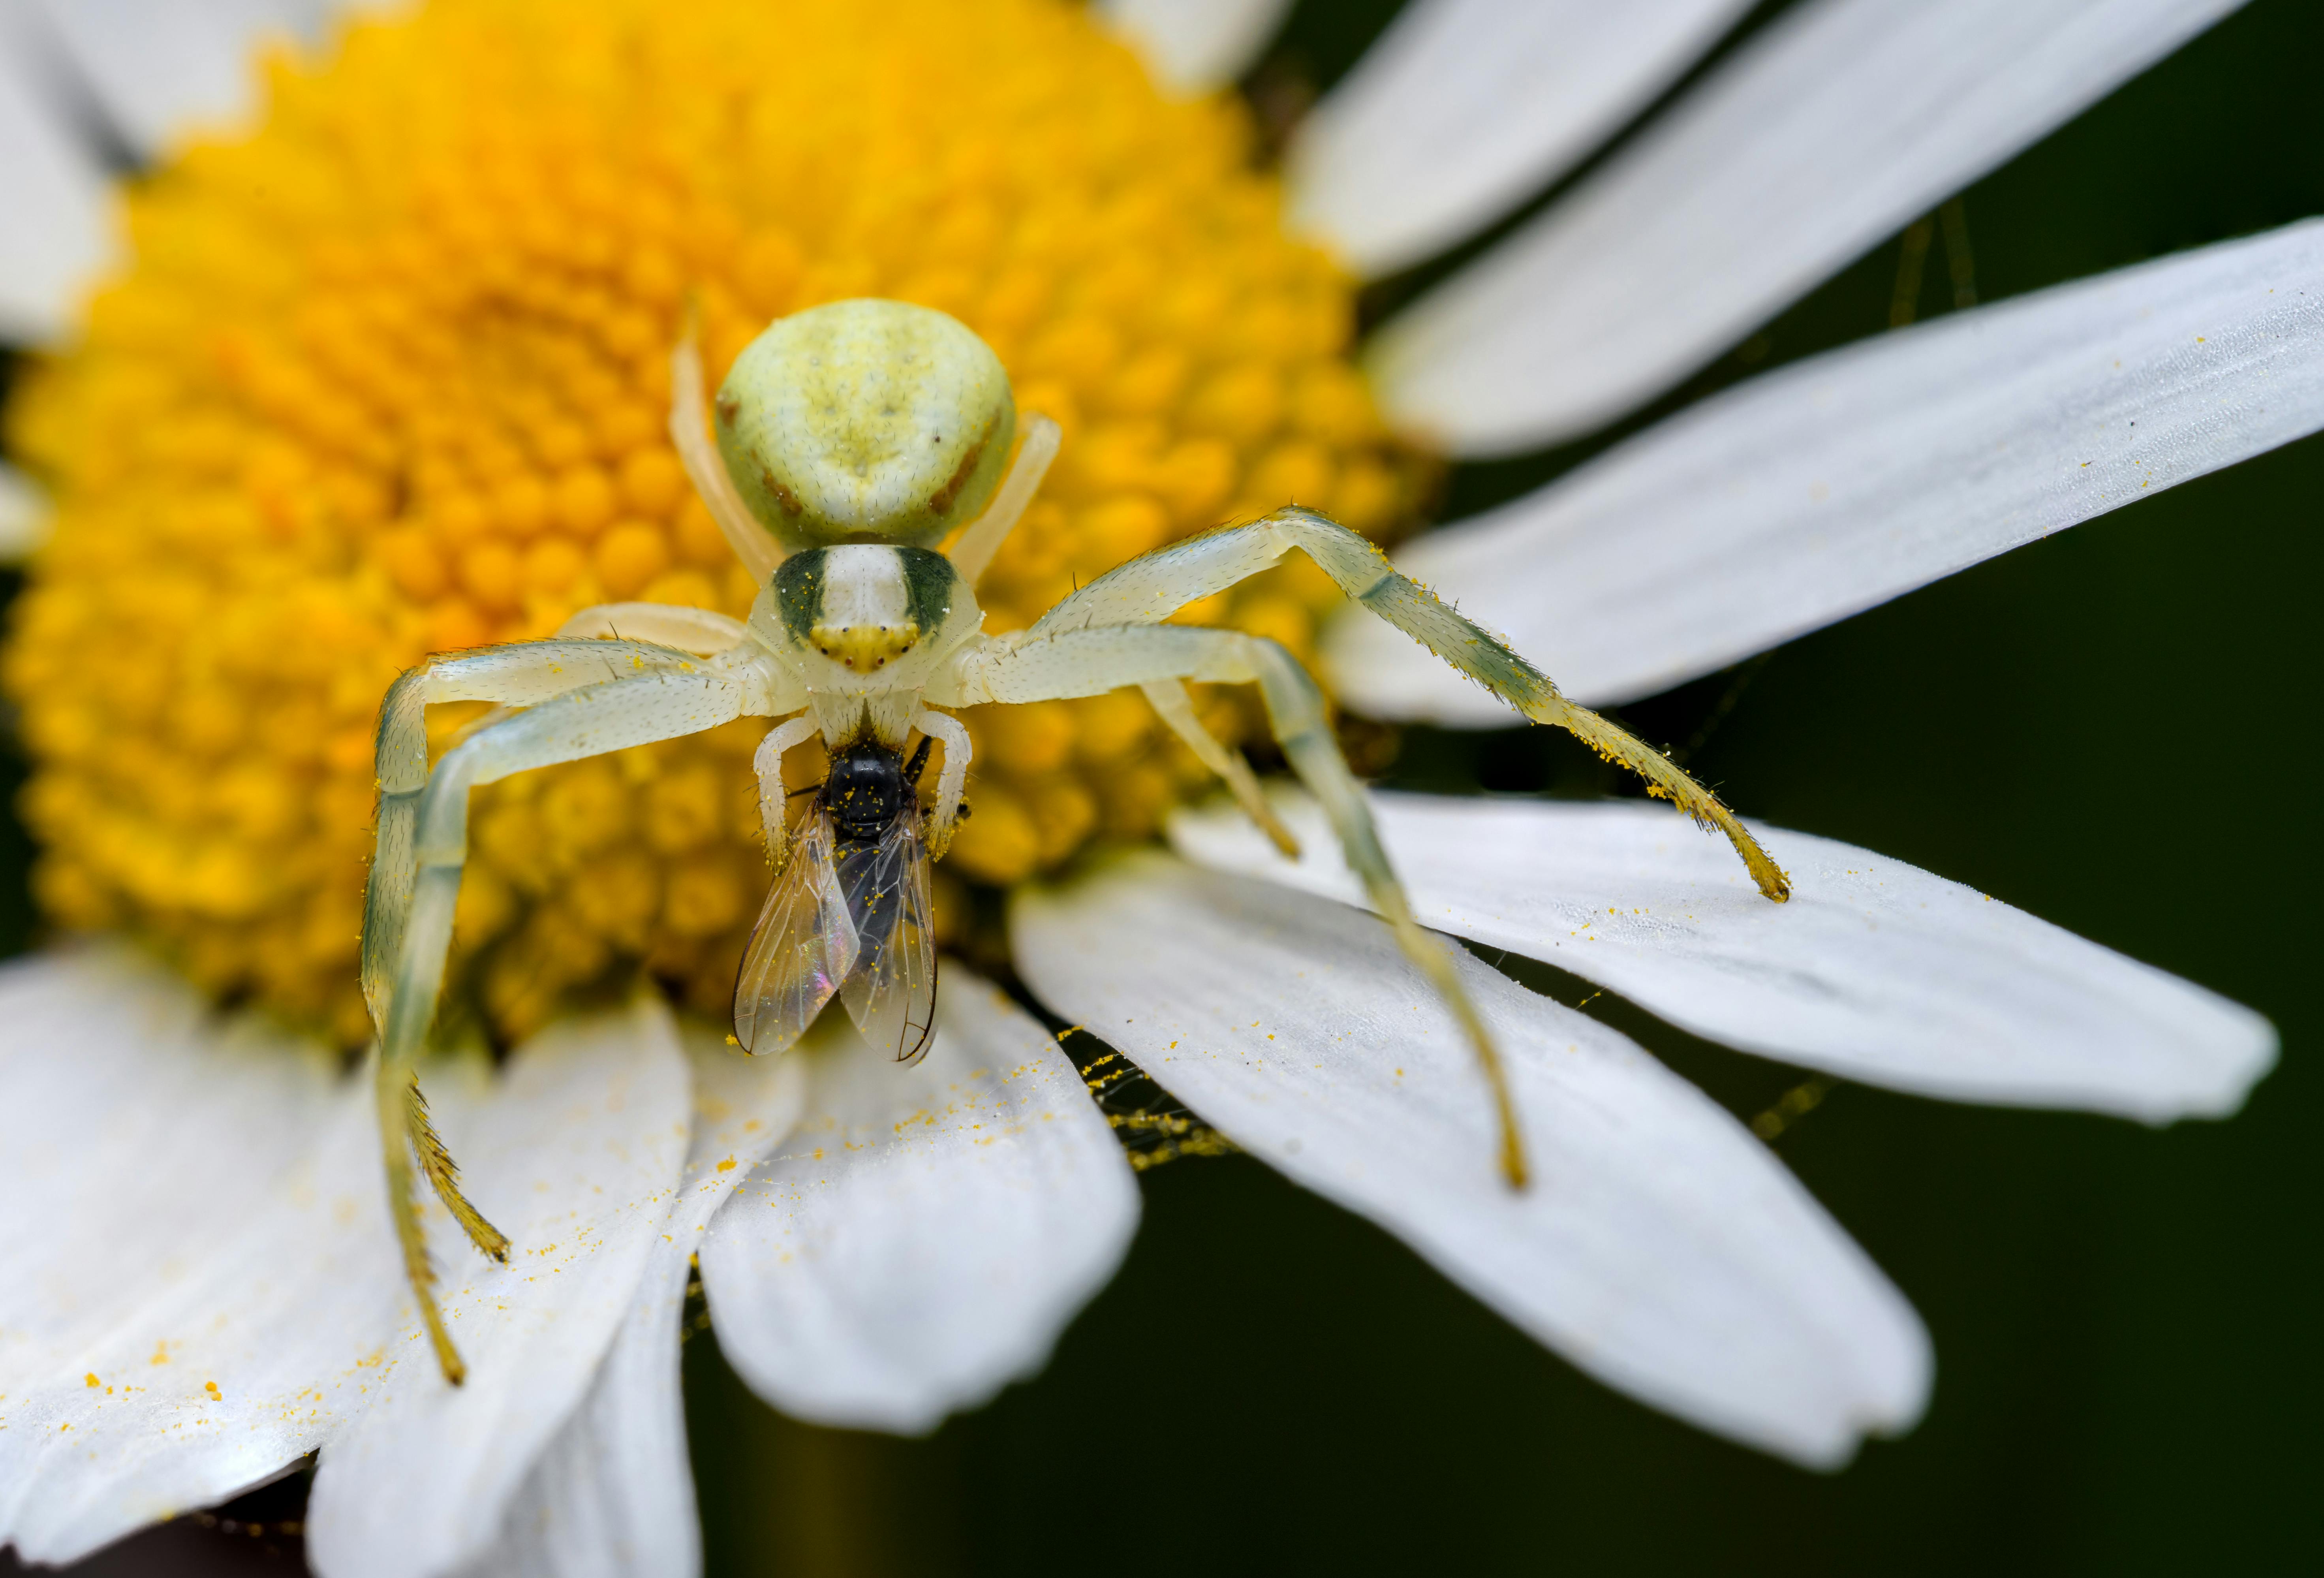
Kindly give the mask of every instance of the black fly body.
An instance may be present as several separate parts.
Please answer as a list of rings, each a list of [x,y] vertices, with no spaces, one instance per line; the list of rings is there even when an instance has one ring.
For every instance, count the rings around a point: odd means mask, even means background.
[[[924,734],[909,759],[865,734],[836,749],[798,831],[797,844],[766,904],[737,978],[736,1038],[746,1047],[788,1045],[835,994],[871,1044],[903,1062],[923,1056],[933,1027],[936,975],[928,856],[917,789],[933,743]]]
[[[829,811],[835,834],[832,856],[842,890],[850,896],[862,955],[874,958],[884,949],[894,928],[902,900],[902,891],[880,867],[890,833],[903,817],[919,818],[917,788],[932,742],[924,735],[908,764],[897,752],[866,738],[843,748],[834,760],[817,804]]]
[[[933,743],[924,735],[908,761],[868,737],[844,746],[834,758],[826,780],[816,788],[822,791],[821,804],[829,808],[844,841],[873,842],[904,811],[907,798],[916,800],[917,787]]]

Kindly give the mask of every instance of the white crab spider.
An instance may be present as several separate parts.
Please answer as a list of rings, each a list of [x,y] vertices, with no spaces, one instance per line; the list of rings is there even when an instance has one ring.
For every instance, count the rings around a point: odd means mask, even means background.
[[[1330,729],[1323,695],[1279,644],[1235,631],[1167,624],[1170,615],[1302,549],[1354,598],[1537,722],[1563,727],[1729,838],[1768,899],[1786,897],[1786,879],[1723,806],[1656,752],[1559,694],[1547,677],[1392,567],[1374,545],[1315,512],[1296,507],[1159,549],[1093,580],[1020,633],[986,636],[973,588],[1031,498],[1059,445],[1056,425],[1034,415],[1011,465],[1017,418],[1005,371],[975,334],[945,314],[890,300],[834,302],[777,321],[740,356],[718,394],[713,450],[692,336],[675,353],[671,435],[694,484],[761,591],[746,623],[704,610],[634,603],[584,611],[552,639],[435,657],[399,678],[384,700],[378,737],[379,813],[363,947],[363,983],[381,1039],[378,1094],[392,1206],[409,1275],[447,1380],[464,1372],[440,1317],[413,1195],[413,1159],[481,1251],[504,1260],[509,1243],[460,1194],[453,1164],[429,1126],[413,1069],[441,987],[465,854],[469,789],[514,773],[699,732],[743,715],[779,717],[755,758],[768,849],[779,874],[738,984],[737,1029],[751,1050],[780,1051],[833,995],[905,1057],[925,1043],[935,987],[926,909],[927,862],[945,853],[960,811],[972,742],[949,708],[1090,697],[1132,685],[1287,853],[1294,848],[1240,757],[1202,727],[1184,682],[1256,683],[1280,749],[1320,803],[1374,903],[1473,1041],[1499,1112],[1503,1170],[1523,1186],[1523,1147],[1496,1052],[1442,946],[1417,927]],[[793,851],[787,825],[782,753],[819,734],[835,766]],[[423,715],[427,704],[475,699],[503,705],[429,770]],[[944,742],[944,765],[927,826],[908,783],[929,738]],[[923,752],[908,772],[902,753],[916,734]],[[932,547],[965,522],[946,553]]]

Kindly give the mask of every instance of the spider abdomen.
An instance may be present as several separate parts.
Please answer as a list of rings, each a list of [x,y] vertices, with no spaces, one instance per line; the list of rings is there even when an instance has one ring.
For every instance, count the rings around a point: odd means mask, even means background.
[[[1008,466],[1016,413],[1007,373],[991,349],[959,321],[931,309],[892,300],[857,300],[828,303],[777,320],[738,356],[715,402],[716,438],[727,469],[754,518],[787,548],[870,541],[928,545],[982,511]]]

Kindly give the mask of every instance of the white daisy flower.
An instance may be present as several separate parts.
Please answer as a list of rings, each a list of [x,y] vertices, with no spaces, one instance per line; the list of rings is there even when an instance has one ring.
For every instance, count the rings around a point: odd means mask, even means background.
[[[1000,629],[1025,623],[1088,576],[1175,538],[1298,497],[1366,530],[1396,531],[1443,458],[1508,456],[1597,429],[1668,389],[1821,278],[2236,8],[2223,0],[1810,0],[1753,34],[1550,208],[1351,348],[1352,288],[1469,239],[1583,159],[1706,55],[1748,8],[1738,0],[1416,0],[1297,131],[1278,188],[1245,169],[1241,111],[1216,96],[1268,42],[1282,0],[1120,0],[1102,7],[1153,76],[1078,10],[1019,0],[863,21],[821,8],[457,0],[348,24],[323,0],[24,0],[0,18],[0,330],[57,350],[19,395],[0,530],[37,556],[5,674],[23,716],[43,904],[72,942],[0,972],[0,1544],[57,1563],[318,1456],[308,1550],[324,1573],[692,1572],[700,1565],[678,1383],[681,1309],[694,1263],[724,1352],[756,1392],[803,1420],[917,1433],[1029,1374],[1125,1254],[1139,1213],[1130,1164],[1047,1029],[965,965],[950,964],[930,1056],[899,1069],[831,1024],[781,1059],[738,1057],[718,1022],[756,896],[746,738],[732,730],[480,791],[445,1040],[514,1048],[427,1069],[438,1128],[514,1251],[491,1265],[431,1219],[461,1387],[439,1374],[390,1231],[355,952],[373,786],[371,720],[393,674],[435,651],[546,634],[580,606],[622,598],[737,610],[753,595],[661,438],[668,348],[692,291],[715,376],[770,316],[860,294],[943,306],[1001,352],[1023,406],[1065,423],[1058,472],[979,593]],[[1399,1236],[1460,1285],[1594,1377],[1712,1432],[1821,1468],[1920,1417],[1932,1358],[1912,1307],[1762,1143],[1628,1038],[1461,955],[1456,967],[1502,1048],[1536,1181],[1510,1190],[1466,1044],[1295,795],[1278,800],[1306,854],[1287,861],[1237,815],[1189,805],[1202,775],[1141,710],[1104,697],[978,717],[976,816],[940,873],[939,925],[997,953],[969,882],[1008,892],[1006,956],[1040,1004],[1105,1038],[1245,1150]],[[1589,703],[1650,695],[2017,545],[2324,428],[2324,230],[2301,224],[1981,309],[1794,365],[1680,411],[1529,497],[1417,539],[1397,555]],[[1858,1081],[1950,1098],[2173,1119],[2232,1112],[2275,1057],[2271,1027],[2242,1008],[1925,872],[1803,833],[1754,827],[1794,885],[1782,906],[1667,807],[1378,795],[1372,808],[1425,925],[1567,969],[1710,1039]],[[1293,570],[1197,611],[1312,654],[1348,704],[1384,719],[1508,722],[1493,701]],[[118,209],[102,171],[124,153],[158,171]],[[255,79],[254,41],[287,32],[316,46]],[[1168,839],[1056,872],[1093,837]]]

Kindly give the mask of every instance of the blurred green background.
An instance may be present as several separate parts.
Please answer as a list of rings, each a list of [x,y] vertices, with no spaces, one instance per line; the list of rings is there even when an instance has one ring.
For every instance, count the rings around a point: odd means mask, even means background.
[[[1621,714],[1748,813],[1899,856],[2257,1007],[2282,1029],[2284,1059],[2236,1120],[2155,1131],[2110,1119],[1957,1107],[1843,1084],[1774,1142],[1782,1157],[1915,1303],[1935,1336],[1939,1380],[1924,1423],[1835,1476],[1812,1475],[1696,1433],[1591,1383],[1439,1278],[1397,1241],[1240,1157],[1181,1160],[1144,1174],[1146,1222],[1125,1270],[1068,1332],[1046,1375],[920,1442],[815,1430],[780,1419],[742,1389],[706,1334],[687,1344],[686,1382],[713,1574],[1707,1570],[1729,1573],[2272,1570],[2324,1546],[2313,1431],[2323,1409],[2312,1291],[2324,1090],[2309,1053],[2323,1030],[2305,902],[2324,885],[2314,807],[2323,437],[2100,519]],[[1962,195],[1977,294],[1986,300],[2324,212],[2324,19],[2313,0],[2260,0]],[[1887,327],[1904,245],[1892,238],[1617,434],[1449,479],[1448,517],[1513,496],[1705,391]],[[1391,780],[1438,790],[1622,793],[1592,760],[1548,734],[1409,732]],[[1284,114],[1347,69],[1396,5],[1305,0],[1249,86],[1266,114]],[[1800,1084],[1799,1072],[1706,1045],[1603,996],[1589,1004],[1748,1119]],[[178,1530],[98,1559],[92,1571],[183,1571],[258,1549],[247,1537]],[[7,943],[24,944],[22,835],[0,840]],[[1941,237],[1913,307],[1923,318],[1954,308]],[[1375,315],[1427,282],[1442,267],[1374,290]],[[1539,969],[1526,981],[1574,1003],[1588,992]]]

